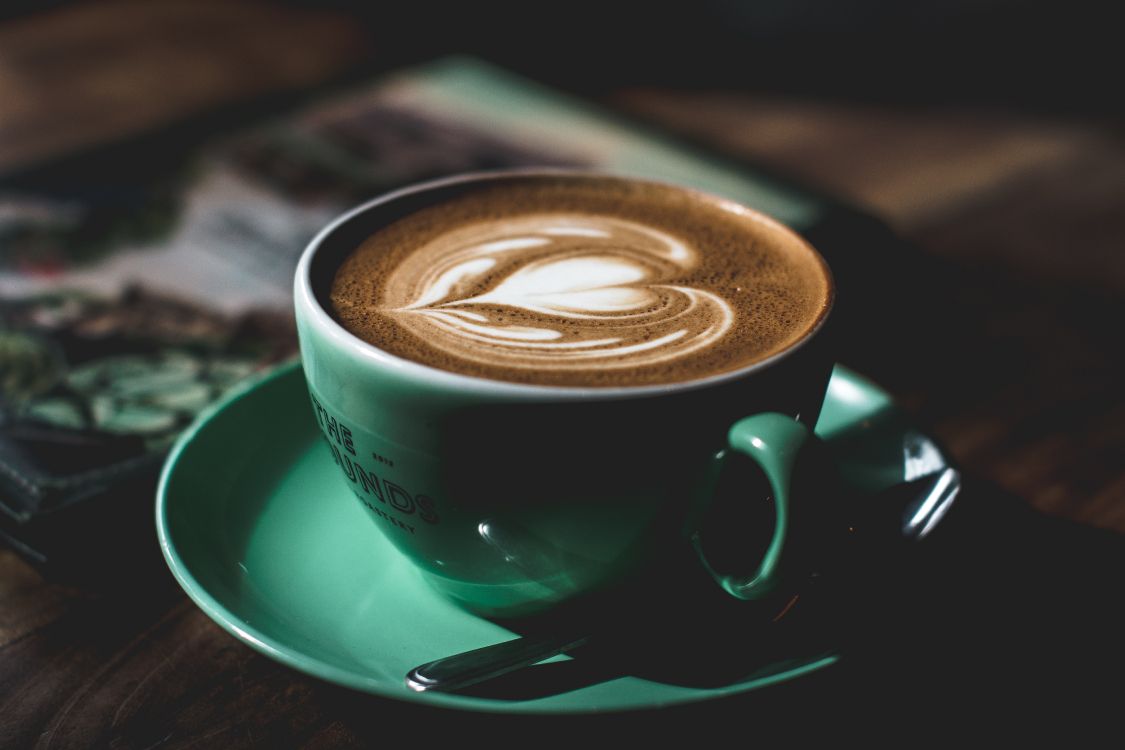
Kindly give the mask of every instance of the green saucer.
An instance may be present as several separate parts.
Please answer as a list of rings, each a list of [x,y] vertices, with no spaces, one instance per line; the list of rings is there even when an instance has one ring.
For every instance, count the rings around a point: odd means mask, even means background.
[[[629,710],[719,698],[781,682],[832,664],[839,655],[823,653],[770,667],[731,684],[714,687],[692,687],[627,676],[518,700],[416,692],[405,687],[404,676],[414,665],[512,638],[513,632],[467,613],[430,590],[413,567],[389,544],[351,496],[316,429],[300,367],[294,362],[242,387],[206,413],[179,439],[166,464],[157,494],[156,517],[160,545],[171,571],[190,597],[229,633],[263,654],[318,678],[386,697],[478,711],[553,713]],[[835,457],[845,480],[858,490],[873,492],[945,467],[946,461],[932,441],[911,428],[882,389],[837,365],[817,430]]]

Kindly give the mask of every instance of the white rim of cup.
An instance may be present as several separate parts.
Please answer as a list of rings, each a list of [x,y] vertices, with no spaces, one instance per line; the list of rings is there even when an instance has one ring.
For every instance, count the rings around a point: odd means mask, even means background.
[[[306,311],[308,320],[337,345],[371,364],[434,387],[481,395],[535,398],[551,397],[556,400],[605,400],[666,395],[714,387],[738,380],[775,365],[808,345],[824,328],[835,304],[836,288],[832,272],[822,255],[796,231],[774,218],[735,200],[670,182],[639,177],[617,172],[547,167],[531,167],[469,172],[413,184],[381,195],[342,214],[322,229],[308,244],[300,257],[295,276],[295,304]],[[337,229],[370,210],[411,195],[463,183],[495,181],[530,177],[566,177],[620,180],[661,186],[696,195],[725,209],[747,216],[787,235],[809,251],[819,263],[829,285],[828,299],[815,325],[799,340],[777,353],[739,369],[687,381],[650,385],[605,387],[542,385],[497,380],[446,371],[394,355],[356,336],[339,324],[321,304],[313,288],[310,273],[313,258],[319,249]]]

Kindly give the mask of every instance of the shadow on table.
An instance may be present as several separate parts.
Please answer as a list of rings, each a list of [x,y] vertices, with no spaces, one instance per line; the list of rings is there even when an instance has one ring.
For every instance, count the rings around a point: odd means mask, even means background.
[[[790,682],[716,700],[612,716],[526,717],[502,716],[502,721],[575,727],[623,721],[654,727],[726,717],[780,726],[791,719],[812,714],[866,724],[905,722],[918,728],[962,726],[967,720],[1016,721],[1022,729],[1045,723],[1090,727],[1090,721],[1114,716],[1120,699],[1117,678],[1124,664],[1125,607],[1121,607],[1125,546],[1120,535],[1035,513],[1023,501],[995,487],[970,479],[954,510],[911,559],[880,569],[875,560],[868,580],[850,587],[839,599],[826,597],[809,618],[832,617],[831,639],[825,629],[799,625],[783,637],[792,655],[814,656],[831,640],[846,654],[838,664]],[[528,699],[570,691],[626,675],[674,684],[715,687],[740,679],[769,666],[755,659],[709,661],[716,653],[702,647],[678,659],[642,660],[639,648],[631,655],[579,652],[573,660],[534,667],[477,688],[475,695],[503,700]],[[352,731],[375,738],[380,728],[370,708],[371,697],[324,686]],[[500,717],[441,710],[444,721],[487,727]],[[435,709],[400,703],[396,715],[425,720]],[[781,653],[776,644],[770,659]]]
[[[936,716],[948,710],[1001,710],[1016,706],[1023,713],[1045,708],[1062,716],[1091,713],[1121,699],[1118,677],[1125,664],[1125,612],[1122,579],[1125,568],[1125,544],[1119,534],[1036,513],[1022,500],[986,483],[970,481],[946,525],[905,572],[891,577],[884,603],[874,592],[868,609],[872,616],[870,633],[856,632],[845,679],[858,690],[855,701],[882,700]]]

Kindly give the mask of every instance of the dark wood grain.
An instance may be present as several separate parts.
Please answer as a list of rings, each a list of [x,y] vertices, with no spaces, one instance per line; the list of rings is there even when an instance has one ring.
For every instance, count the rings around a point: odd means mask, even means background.
[[[897,265],[871,267],[866,289],[890,306],[869,313],[870,336],[855,338],[843,360],[883,384],[940,439],[983,488],[965,501],[1007,509],[1031,508],[1081,525],[1045,526],[1011,542],[1002,512],[965,539],[992,540],[969,554],[1006,561],[994,571],[946,583],[953,606],[917,607],[919,620],[938,617],[983,627],[989,639],[979,650],[894,661],[860,672],[843,670],[755,695],[752,701],[671,711],[654,716],[538,722],[554,732],[701,726],[730,709],[748,725],[772,720],[794,730],[793,713],[843,704],[869,724],[909,706],[919,669],[936,696],[960,707],[986,705],[989,690],[1027,700],[1042,696],[1057,714],[1065,693],[1093,694],[1081,689],[1098,666],[1117,665],[1123,638],[1107,603],[1120,598],[1120,532],[1125,532],[1125,366],[1120,330],[1125,317],[1125,143],[1103,123],[973,111],[878,108],[718,94],[629,91],[608,103],[827,187],[884,217],[916,248]],[[482,736],[514,731],[510,720],[434,711],[354,693],[307,678],[253,652],[223,632],[181,594],[157,559],[145,583],[118,592],[98,592],[47,582],[12,553],[0,551],[0,748],[367,747],[442,727]],[[163,9],[121,14],[122,2],[63,9],[0,29],[0,167],[24,163],[275,87],[300,85],[329,76],[364,54],[353,29],[336,15],[235,5],[160,4]],[[249,48],[233,30],[249,26],[263,32]],[[1030,662],[1013,646],[1060,656]],[[279,44],[296,52],[281,61],[267,52]],[[183,87],[162,86],[167,77],[189,80]],[[1019,725],[1034,723],[1035,711],[1022,711]],[[946,683],[958,685],[956,694],[936,695]],[[182,36],[183,24],[202,31]]]
[[[239,0],[232,2],[111,0],[94,4],[80,3],[0,26],[0,172],[39,159],[150,128],[244,98],[300,88],[320,82],[369,55],[368,39],[359,26],[340,15]]]

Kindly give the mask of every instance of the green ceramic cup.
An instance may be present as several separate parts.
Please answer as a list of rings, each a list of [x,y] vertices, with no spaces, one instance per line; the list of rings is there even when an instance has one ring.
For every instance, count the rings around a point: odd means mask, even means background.
[[[345,481],[377,526],[438,590],[475,613],[496,617],[523,616],[625,590],[653,597],[669,596],[681,581],[696,581],[736,599],[759,600],[777,590],[787,578],[806,574],[817,512],[811,500],[793,494],[796,460],[812,434],[834,362],[825,326],[831,302],[812,332],[785,351],[738,371],[673,385],[597,388],[522,385],[454,374],[393,356],[350,334],[330,315],[327,294],[337,266],[364,238],[397,218],[487,181],[502,181],[522,172],[472,174],[421,184],[380,197],[340,217],[313,239],[300,260],[295,281],[295,308],[303,366],[317,423]],[[775,511],[741,529],[724,528],[724,538],[745,539],[740,570],[728,554],[712,554],[702,531],[714,517],[713,498],[719,493],[756,507],[772,498]],[[748,459],[758,465],[769,483],[732,487],[728,465]]]

